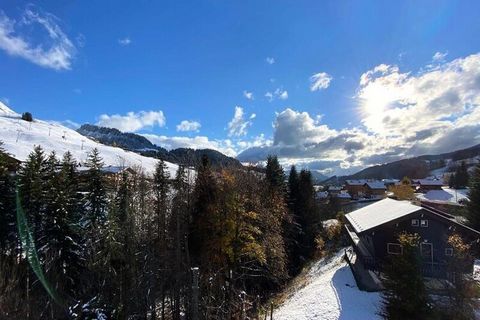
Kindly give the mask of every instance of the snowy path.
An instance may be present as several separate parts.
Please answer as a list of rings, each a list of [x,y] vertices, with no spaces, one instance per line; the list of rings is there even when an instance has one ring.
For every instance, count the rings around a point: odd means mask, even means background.
[[[343,249],[330,259],[317,261],[311,268],[307,275],[307,285],[292,294],[274,313],[273,319],[278,320],[310,320],[314,319],[329,320],[370,320],[381,319],[376,314],[380,299],[379,293],[369,293],[361,291],[356,287],[355,281],[348,265],[342,259]]]

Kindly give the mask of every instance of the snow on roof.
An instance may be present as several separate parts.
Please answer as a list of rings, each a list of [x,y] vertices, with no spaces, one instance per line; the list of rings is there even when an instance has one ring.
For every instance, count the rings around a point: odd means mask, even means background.
[[[338,191],[342,190],[342,187],[340,186],[329,186],[328,189],[330,191]]]
[[[345,192],[341,192],[337,194],[336,197],[338,198],[347,199],[351,199],[351,195],[349,193]]]
[[[354,211],[345,216],[354,228],[357,233],[359,233],[373,228],[388,222],[410,214],[417,211],[422,210],[422,208],[407,201],[400,201],[387,198],[367,206]]]
[[[346,183],[349,185],[355,185],[359,186],[363,185],[368,181],[364,179],[359,179],[361,180],[346,180]]]
[[[382,179],[382,181],[386,184],[393,184],[401,181],[398,179]]]
[[[457,189],[457,190],[444,187],[440,190],[431,190],[424,194],[416,194],[416,197],[421,200],[439,203],[458,204],[463,201],[468,200],[468,189]]]
[[[443,186],[444,184],[442,180],[424,179],[414,179],[413,182],[420,185],[437,186]]]
[[[367,182],[366,184],[369,188],[374,189],[381,189],[385,190],[386,188],[384,182],[378,181],[373,181],[371,182]]]
[[[328,192],[326,191],[318,191],[316,194],[318,198],[322,198],[323,199],[328,197]]]

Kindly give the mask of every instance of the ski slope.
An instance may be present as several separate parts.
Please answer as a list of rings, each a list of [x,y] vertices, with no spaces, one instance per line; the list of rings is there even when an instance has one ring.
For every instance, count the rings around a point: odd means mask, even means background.
[[[86,137],[71,129],[54,122],[41,121],[36,119],[32,122],[28,122],[21,119],[21,116],[0,102],[0,139],[3,143],[5,150],[18,160],[24,161],[36,145],[39,145],[48,153],[55,151],[60,159],[66,151],[70,151],[78,162],[85,162],[88,154],[93,148],[97,148],[106,166],[118,166],[141,167],[149,174],[153,173],[158,160],[148,157],[142,156],[133,152],[126,151],[120,148],[108,146],[98,143]],[[171,177],[174,177],[178,165],[166,162],[167,167]]]
[[[380,297],[379,293],[372,293],[360,291],[357,287],[349,266],[343,260],[343,248],[331,258],[327,259],[322,259],[315,263],[310,269],[307,275],[307,284],[303,287],[296,290],[279,308],[274,311],[273,318],[277,320],[369,320],[381,319],[377,314],[380,303]]]

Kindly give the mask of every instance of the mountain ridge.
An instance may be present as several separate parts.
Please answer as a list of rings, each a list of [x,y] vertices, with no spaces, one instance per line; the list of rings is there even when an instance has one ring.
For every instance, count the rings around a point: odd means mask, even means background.
[[[217,150],[209,149],[202,149],[180,148],[169,150],[154,144],[149,140],[143,136],[135,133],[127,133],[114,128],[110,128],[89,124],[85,124],[76,130],[78,133],[107,145],[118,146],[122,148],[148,157],[152,157],[178,164],[189,166],[195,166],[199,164],[203,156],[207,156],[214,167],[223,167],[228,166],[243,167],[239,160],[225,155]]]

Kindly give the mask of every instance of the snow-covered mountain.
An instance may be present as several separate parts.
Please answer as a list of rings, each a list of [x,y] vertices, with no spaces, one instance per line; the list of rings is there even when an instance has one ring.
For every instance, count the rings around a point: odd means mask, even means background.
[[[28,122],[21,119],[21,115],[12,110],[4,104],[0,102],[0,139],[3,143],[5,150],[18,160],[24,161],[36,145],[40,145],[48,153],[52,151],[56,152],[59,158],[67,151],[70,151],[77,160],[81,162],[85,161],[89,152],[96,147],[100,152],[106,166],[140,166],[144,168],[147,173],[153,173],[157,160],[153,158],[144,156],[115,147],[103,145],[88,138],[75,131],[55,122],[42,121],[34,118],[34,122]],[[174,176],[178,166],[172,163],[166,162],[168,168],[171,176]]]

